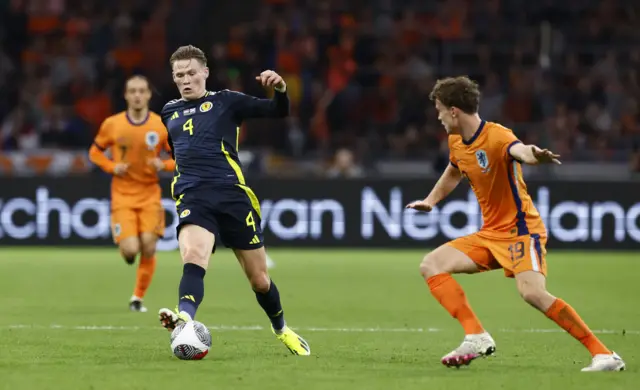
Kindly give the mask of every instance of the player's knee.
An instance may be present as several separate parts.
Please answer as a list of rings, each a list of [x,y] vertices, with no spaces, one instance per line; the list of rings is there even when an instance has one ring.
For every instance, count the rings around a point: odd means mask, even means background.
[[[199,265],[206,268],[210,254],[206,252],[203,246],[191,245],[186,245],[182,252],[183,263],[191,263]]]
[[[517,288],[522,298],[528,303],[534,307],[544,312],[552,305],[556,298],[547,291],[544,275],[532,271],[528,271],[516,275]]]
[[[155,256],[156,250],[156,241],[154,240],[152,241],[143,241],[141,249],[141,253],[142,257],[146,258],[150,258]]]
[[[431,252],[425,256],[422,261],[419,268],[421,274],[425,279],[436,275],[442,273],[446,272],[440,257],[436,252]]]
[[[533,306],[542,310],[543,310],[548,306],[550,301],[552,302],[551,296],[546,290],[543,286],[532,284],[524,283],[519,286],[519,292],[524,301]]]
[[[260,293],[268,293],[270,286],[270,278],[266,272],[259,272],[249,276],[249,281],[253,290]]]
[[[143,246],[141,252],[141,256],[144,258],[151,258],[155,256],[156,250],[155,245],[149,245],[147,246]]]
[[[127,263],[132,264],[135,260],[136,256],[140,253],[140,245],[137,239],[127,239],[120,243],[119,248],[120,248],[120,252],[122,256],[127,262]]]
[[[541,291],[533,290],[526,290],[520,292],[521,297],[528,303],[533,306],[537,307],[541,306],[541,302],[543,298],[543,295]]]

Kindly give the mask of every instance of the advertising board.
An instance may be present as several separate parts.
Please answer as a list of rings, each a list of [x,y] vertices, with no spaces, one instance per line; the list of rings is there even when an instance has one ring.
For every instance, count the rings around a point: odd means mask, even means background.
[[[403,208],[407,203],[425,196],[434,183],[429,181],[353,180],[261,180],[253,180],[251,185],[261,200],[262,220],[267,247],[351,247],[432,248],[449,240],[478,230],[482,223],[479,206],[468,185],[462,184],[431,213],[420,213]],[[73,246],[111,245],[109,187],[108,179],[101,176],[84,177],[0,179],[0,245]],[[547,227],[550,248],[603,249],[635,249],[640,247],[640,184],[631,182],[621,183],[565,182],[530,182],[529,191]],[[177,216],[169,191],[169,183],[162,182],[167,227],[165,236],[159,243],[159,250],[174,250],[177,246],[175,231]]]

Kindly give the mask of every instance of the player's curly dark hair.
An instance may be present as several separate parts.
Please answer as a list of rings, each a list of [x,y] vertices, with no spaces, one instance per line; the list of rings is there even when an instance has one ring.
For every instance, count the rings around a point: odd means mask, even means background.
[[[207,62],[206,56],[202,50],[192,45],[188,45],[179,47],[170,57],[170,64],[172,67],[175,61],[186,60],[194,59],[198,61],[203,65],[206,66]]]
[[[448,107],[455,107],[468,114],[474,114],[478,112],[480,99],[481,94],[477,83],[466,76],[459,76],[457,77],[450,77],[438,80],[432,90],[429,96],[431,101],[439,100],[442,104]]]

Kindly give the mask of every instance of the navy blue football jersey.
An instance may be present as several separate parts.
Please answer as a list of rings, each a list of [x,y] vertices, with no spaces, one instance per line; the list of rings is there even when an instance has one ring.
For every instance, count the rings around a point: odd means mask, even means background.
[[[289,100],[287,94],[276,91],[273,99],[261,99],[238,92],[227,90],[216,92],[207,92],[202,98],[195,100],[178,99],[168,102],[161,111],[161,116],[169,135],[169,142],[176,165],[176,170],[171,188],[174,199],[178,199],[186,189],[199,186],[217,187],[226,185],[245,184],[241,163],[238,157],[238,142],[240,125],[244,120],[252,118],[285,117],[289,114]]]

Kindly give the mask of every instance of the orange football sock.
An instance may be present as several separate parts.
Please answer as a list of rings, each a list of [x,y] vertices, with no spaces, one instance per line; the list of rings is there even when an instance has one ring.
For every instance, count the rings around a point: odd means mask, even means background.
[[[597,338],[572,307],[561,299],[556,299],[544,315],[555,322],[572,336],[583,344],[593,356],[600,354],[611,354],[611,351]]]
[[[156,265],[156,260],[155,256],[149,258],[141,257],[139,265],[137,271],[137,276],[136,283],[134,291],[134,296],[142,299],[144,296],[150,284],[154,274]]]
[[[466,334],[479,334],[485,332],[480,322],[471,308],[468,302],[465,294],[463,290],[456,280],[449,274],[438,274],[427,279],[427,283],[432,294],[445,309],[455,318],[460,322]]]

